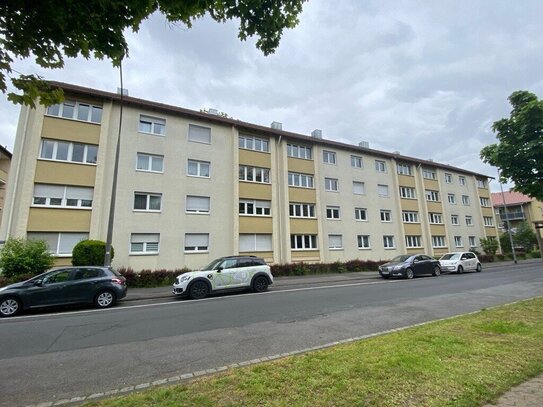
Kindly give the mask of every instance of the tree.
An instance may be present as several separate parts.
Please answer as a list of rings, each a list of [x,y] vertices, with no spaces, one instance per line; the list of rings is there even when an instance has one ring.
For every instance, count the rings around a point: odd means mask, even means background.
[[[502,253],[512,253],[511,243],[510,240],[508,232],[506,232],[501,234],[499,238],[502,251]]]
[[[54,258],[49,252],[46,242],[42,240],[28,240],[21,238],[9,238],[0,251],[0,266],[4,276],[10,278],[19,275],[32,274],[34,275],[42,273],[53,266],[54,262]]]
[[[495,255],[499,247],[499,244],[497,239],[496,238],[492,238],[488,237],[490,238],[480,238],[481,249],[482,248],[486,254],[493,256]]]
[[[523,247],[528,252],[532,252],[533,248],[537,243],[537,238],[534,231],[530,226],[528,222],[524,221],[518,226],[513,238],[515,245]]]
[[[539,200],[543,200],[543,100],[539,100],[537,96],[527,91],[515,91],[508,97],[513,109],[509,118],[504,118],[495,122],[492,127],[499,142],[485,147],[481,150],[480,155],[483,161],[499,168],[502,178],[513,181],[515,185],[515,190]]]
[[[11,79],[12,70],[11,65],[14,59],[34,57],[37,64],[45,68],[63,68],[65,57],[76,57],[80,55],[88,59],[92,56],[100,59],[109,58],[115,66],[119,66],[123,58],[128,55],[128,47],[123,31],[127,29],[137,32],[142,22],[157,10],[164,14],[167,20],[172,23],[179,22],[190,28],[193,21],[207,14],[218,23],[235,19],[239,21],[238,38],[243,41],[250,37],[257,36],[256,46],[266,55],[273,53],[278,46],[284,29],[296,27],[305,0],[111,0],[64,1],[53,0],[25,1],[8,0],[0,2],[0,91],[7,93],[7,76],[19,93],[9,92],[7,98],[15,103],[26,104],[34,107],[34,100],[39,97],[42,104],[48,105],[59,102],[63,97],[61,89],[52,89],[38,76],[21,74]]]
[[[76,244],[72,251],[72,266],[102,266],[104,262],[105,251],[106,243],[99,240],[82,240]],[[111,246],[111,260],[114,256],[114,250]]]

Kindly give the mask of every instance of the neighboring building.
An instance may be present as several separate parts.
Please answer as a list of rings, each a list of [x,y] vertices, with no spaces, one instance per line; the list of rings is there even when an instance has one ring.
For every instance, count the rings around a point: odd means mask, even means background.
[[[5,148],[0,145],[0,222],[2,217],[7,186],[8,176],[12,157],[12,153]]]
[[[521,193],[512,191],[508,191],[503,194],[499,193],[492,193],[491,196],[493,206],[495,210],[497,226],[501,230],[505,230],[506,215],[509,220],[512,229],[517,228],[519,224],[526,221],[535,230],[533,221],[543,221],[543,202],[537,200]]]
[[[255,254],[272,263],[345,261],[351,259],[389,259],[398,254],[422,252],[436,255],[452,250],[466,250],[479,244],[479,238],[497,235],[490,199],[487,176],[435,162],[370,149],[367,143],[351,145],[323,139],[320,129],[308,136],[282,131],[280,123],[274,122],[270,128],[222,117],[213,110],[209,114],[124,96],[123,117],[113,244],[115,251],[114,265],[144,269],[198,267],[217,257],[232,254]],[[14,158],[6,209],[10,216],[1,224],[0,239],[10,235],[46,239],[60,262],[69,262],[72,248],[79,240],[87,238],[105,240],[119,121],[120,95],[66,84],[52,83],[65,89],[66,101],[61,105],[37,109],[22,108],[15,145]]]

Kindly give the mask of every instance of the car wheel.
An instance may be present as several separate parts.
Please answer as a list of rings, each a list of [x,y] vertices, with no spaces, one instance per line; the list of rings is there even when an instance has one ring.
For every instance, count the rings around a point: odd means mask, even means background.
[[[116,296],[113,292],[108,290],[103,290],[105,291],[100,291],[96,296],[94,302],[95,306],[98,308],[106,308],[110,307],[115,304],[116,300]]]
[[[462,265],[458,266],[457,271],[458,274],[462,274],[463,272],[464,271],[462,266],[460,266]]]
[[[262,276],[260,276],[255,279],[253,284],[253,288],[255,292],[263,292],[267,291],[269,283],[266,277]]]
[[[441,271],[440,267],[436,265],[434,268],[433,275],[434,276],[440,276],[441,272]]]
[[[412,269],[411,268],[407,268],[409,269],[406,269],[405,273],[405,277],[408,279],[412,279],[414,278],[414,274]]]
[[[190,286],[189,291],[189,297],[192,299],[202,299],[206,297],[209,293],[209,289],[207,284],[205,282],[201,281],[196,281]]]
[[[480,272],[482,271],[482,267],[480,263],[478,263],[476,268],[476,272]]]
[[[385,275],[381,276],[383,279],[389,279],[389,276],[386,276]]]
[[[15,315],[20,312],[22,306],[21,301],[14,297],[5,297],[0,303],[0,317],[10,317]]]

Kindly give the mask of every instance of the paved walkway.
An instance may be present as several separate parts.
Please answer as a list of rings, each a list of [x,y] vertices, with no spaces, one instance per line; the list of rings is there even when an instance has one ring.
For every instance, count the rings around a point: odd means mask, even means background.
[[[543,374],[522,384],[513,388],[507,392],[498,400],[496,404],[488,404],[483,407],[539,407],[543,406]]]

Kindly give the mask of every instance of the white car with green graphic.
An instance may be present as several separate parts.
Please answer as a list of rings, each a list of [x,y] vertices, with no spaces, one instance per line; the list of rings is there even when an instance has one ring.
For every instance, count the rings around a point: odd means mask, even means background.
[[[195,299],[201,299],[213,292],[218,292],[222,290],[239,289],[251,289],[256,292],[263,292],[267,290],[269,285],[273,284],[273,277],[271,273],[270,268],[263,259],[253,256],[229,256],[214,260],[205,267],[200,270],[184,273],[178,276],[173,286],[173,294],[180,296],[185,296]]]

